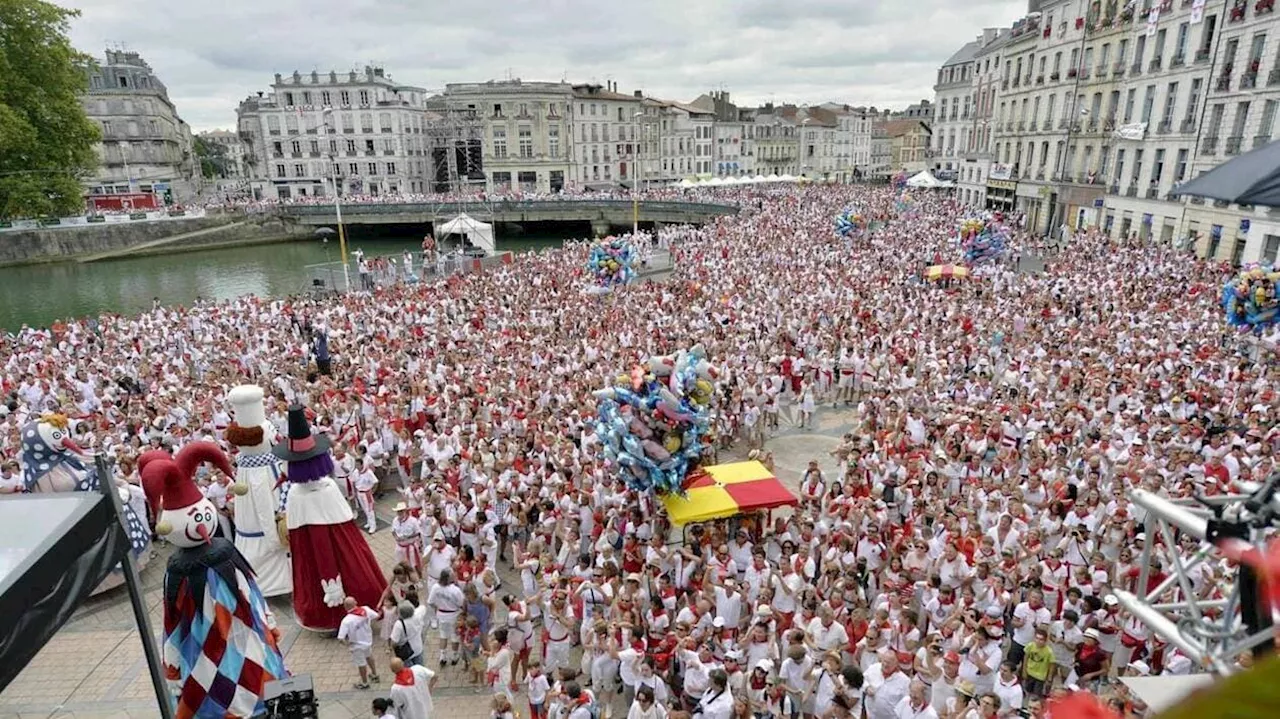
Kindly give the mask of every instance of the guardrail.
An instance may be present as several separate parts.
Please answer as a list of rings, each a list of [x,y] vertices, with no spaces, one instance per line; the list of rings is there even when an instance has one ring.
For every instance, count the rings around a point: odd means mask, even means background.
[[[119,213],[50,218],[25,219],[9,221],[0,221],[0,232],[40,229],[93,226],[97,225],[194,219],[206,217],[207,213],[203,207],[186,210],[141,211],[130,213]]]
[[[502,200],[491,202],[460,202],[442,203],[420,202],[392,203],[342,203],[343,214],[390,214],[410,212],[428,213],[440,216],[463,213],[482,215],[499,212],[546,212],[577,208],[624,211],[631,212],[634,204],[629,200],[541,200],[519,201]],[[643,212],[679,212],[723,215],[739,213],[739,207],[727,204],[660,200],[639,200],[639,209]],[[280,205],[273,209],[282,215],[303,216],[329,215],[334,213],[334,205],[330,204]]]

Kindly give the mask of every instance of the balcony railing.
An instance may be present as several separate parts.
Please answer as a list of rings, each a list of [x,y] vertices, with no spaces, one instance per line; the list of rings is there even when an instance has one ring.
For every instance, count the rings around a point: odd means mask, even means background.
[[[1148,69],[1151,72],[1158,72],[1161,68],[1162,62],[1161,58],[1157,57],[1153,58],[1149,64]]]
[[[1020,131],[1025,131],[1026,127],[1026,125],[1025,121],[1019,121],[1017,124],[1017,130]]]
[[[1263,135],[1258,135],[1254,136],[1252,146],[1254,150],[1269,143],[1271,139],[1270,134],[1265,134]]]
[[[1109,186],[1108,191],[1109,194],[1116,195],[1120,194],[1120,189],[1118,183],[1114,183]]]
[[[1135,62],[1130,68],[1130,75],[1140,75],[1142,72],[1142,66],[1140,62]]]
[[[1185,64],[1185,55],[1182,53],[1177,53],[1171,58],[1170,63],[1170,69],[1174,68],[1181,67]]]
[[[1037,75],[1035,79],[1035,84],[1038,86],[1044,84],[1045,79],[1045,75]]]
[[[1243,138],[1240,136],[1230,136],[1226,138],[1225,149],[1225,155],[1235,155],[1239,154]]]
[[[1108,73],[1108,68],[1106,63],[1099,63],[1096,67],[1094,71],[1096,75],[1100,78],[1105,78]]]
[[[1109,116],[1104,120],[1103,128],[1105,132],[1110,132],[1114,130],[1116,125],[1115,116]]]
[[[1156,187],[1151,187],[1146,190],[1145,197],[1150,200],[1158,199],[1159,195],[1159,189]]]
[[[1019,77],[1015,77],[1012,82],[1012,88],[1016,88],[1020,86],[1020,79]]]
[[[1030,86],[1033,81],[1033,77],[1030,73],[1024,77],[1023,84]]]
[[[1089,79],[1090,75],[1090,70],[1087,66],[1080,69],[1078,77],[1082,80]]]
[[[1206,136],[1203,141],[1200,149],[1201,153],[1211,155],[1216,154],[1216,149],[1219,137],[1215,136]]]
[[[1061,79],[1061,74],[1057,71],[1055,71],[1050,74],[1049,80],[1055,82]]]
[[[1043,167],[1036,172],[1035,177],[1036,180],[1043,181],[1045,178],[1045,171]]]
[[[1061,118],[1058,123],[1058,129],[1066,130],[1069,124],[1067,118]]]
[[[1196,123],[1194,118],[1186,118],[1180,123],[1179,132],[1183,134],[1194,133]]]
[[[1098,120],[1095,118],[1091,118],[1087,123],[1086,128],[1088,133],[1093,133],[1097,132],[1098,128]]]
[[[1001,86],[1003,91],[1004,90],[1008,90],[1009,88],[1009,82],[1006,78],[1006,80],[1002,80]]]
[[[1208,62],[1210,58],[1211,52],[1209,48],[1201,48],[1196,51],[1194,58],[1194,63],[1198,64],[1201,63]]]
[[[1125,196],[1130,197],[1137,197],[1138,191],[1136,184],[1130,186],[1126,188],[1124,192]]]
[[[1123,75],[1125,68],[1125,60],[1117,60],[1112,67],[1112,76],[1119,76]]]
[[[1216,91],[1227,91],[1230,87],[1230,75],[1223,75],[1217,79],[1214,86]]]
[[[1248,71],[1243,73],[1241,78],[1240,85],[1240,90],[1256,88],[1258,72],[1254,71]]]
[[[1162,135],[1169,134],[1172,129],[1172,120],[1164,120],[1158,124],[1156,132]]]
[[[1041,130],[1046,132],[1052,130],[1052,120],[1047,119],[1043,121],[1041,126]]]

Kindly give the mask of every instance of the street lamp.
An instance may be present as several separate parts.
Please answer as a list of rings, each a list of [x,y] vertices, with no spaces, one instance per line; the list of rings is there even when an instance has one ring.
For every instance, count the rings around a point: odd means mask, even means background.
[[[636,149],[635,156],[633,179],[632,195],[633,199],[633,238],[638,236],[638,193],[640,178],[642,171],[642,162],[638,159],[641,155],[639,142],[640,136],[640,125],[639,118],[643,117],[643,112],[637,112],[633,114],[633,126],[636,130],[636,136],[637,142],[632,146]]]
[[[329,151],[328,157],[330,164],[330,182],[333,192],[340,250],[344,281],[344,291],[349,293],[351,288],[350,284],[347,249],[341,210],[340,194],[338,190],[335,161],[333,151]],[[333,110],[329,106],[322,111],[323,125],[326,129],[336,129],[332,127]]]

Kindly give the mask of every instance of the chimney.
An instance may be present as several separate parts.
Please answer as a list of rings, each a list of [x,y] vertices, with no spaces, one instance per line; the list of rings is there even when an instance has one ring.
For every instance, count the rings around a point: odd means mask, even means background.
[[[310,80],[311,84],[318,84],[318,71],[313,70],[310,76]]]
[[[353,70],[349,72],[349,82],[355,83],[357,79],[357,72]]]
[[[634,93],[634,97],[638,98],[643,99],[643,92],[640,90],[635,90]]]
[[[337,76],[335,71],[331,71],[329,74],[329,82],[333,84],[337,84]]]
[[[299,72],[295,70],[293,73],[292,78],[294,84],[300,84],[301,76]]]
[[[378,78],[382,78],[385,76],[383,68],[378,67],[374,69],[374,76]]]
[[[279,73],[275,73],[274,78],[274,83],[278,85],[279,84],[281,84],[282,80],[282,75]]]

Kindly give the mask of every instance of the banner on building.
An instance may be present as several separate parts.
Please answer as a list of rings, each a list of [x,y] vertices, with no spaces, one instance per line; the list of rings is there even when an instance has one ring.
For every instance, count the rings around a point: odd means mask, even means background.
[[[1123,125],[1117,127],[1114,134],[1117,138],[1128,140],[1144,140],[1147,128],[1147,123],[1140,122],[1138,123],[1131,123]]]
[[[1222,234],[1223,226],[1221,225],[1215,224],[1211,226],[1210,237],[1213,238],[1221,238]]]
[[[1247,218],[1242,218],[1240,221],[1240,231],[1247,234],[1251,226],[1251,221]]]
[[[1011,178],[1012,174],[1011,166],[1007,164],[993,163],[988,176],[993,180],[1008,180]]]
[[[1148,226],[1152,225],[1153,221],[1153,215],[1150,213],[1144,213],[1142,216],[1142,224]]]
[[[1200,23],[1203,19],[1206,0],[1193,0],[1189,21],[1192,24]]]
[[[1153,37],[1157,31],[1157,26],[1160,12],[1160,8],[1158,5],[1151,8],[1147,18],[1146,33],[1146,37]]]

